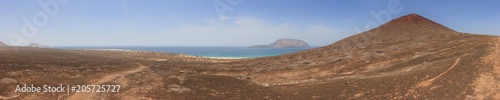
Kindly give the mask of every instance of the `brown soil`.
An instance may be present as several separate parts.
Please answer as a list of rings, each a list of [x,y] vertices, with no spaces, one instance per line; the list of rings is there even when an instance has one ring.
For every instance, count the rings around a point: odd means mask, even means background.
[[[103,76],[103,77],[96,82],[87,82],[95,85],[104,85],[104,83],[109,82],[119,77],[119,76],[123,76],[139,72],[145,69],[146,67],[141,64],[137,64],[140,66],[138,68],[134,68],[134,69],[121,72],[111,74]],[[99,93],[93,92],[91,93],[76,93],[69,97],[68,99],[74,100],[78,100],[87,99],[87,100],[92,99],[98,99],[97,94]]]
[[[0,99],[116,99],[120,100],[159,99],[177,100],[182,99],[206,100],[219,99],[283,99],[287,100],[292,99],[405,99],[500,99],[500,48],[500,37],[470,34],[457,32],[416,14],[411,14],[391,21],[375,29],[349,37],[327,46],[295,53],[270,57],[246,59],[213,59],[175,54],[138,51],[75,50],[62,50],[26,47],[6,47],[0,48]],[[32,84],[36,86],[66,84],[74,85],[99,84],[116,84],[123,85],[118,93],[17,93],[13,91],[18,84]]]

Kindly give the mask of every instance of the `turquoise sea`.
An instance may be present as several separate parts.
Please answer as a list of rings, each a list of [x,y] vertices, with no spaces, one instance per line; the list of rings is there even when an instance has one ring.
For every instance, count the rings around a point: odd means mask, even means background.
[[[130,46],[67,46],[63,47],[54,47],[59,49],[82,50],[97,50],[104,49],[131,50],[135,50],[144,51],[159,52],[176,53],[197,56],[209,57],[218,58],[250,58],[259,57],[272,56],[290,53],[311,49],[316,47],[287,48],[258,48],[236,47],[150,47]]]

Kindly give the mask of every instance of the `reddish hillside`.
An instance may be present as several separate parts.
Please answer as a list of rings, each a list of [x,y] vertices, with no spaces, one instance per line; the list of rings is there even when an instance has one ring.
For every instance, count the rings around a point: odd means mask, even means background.
[[[377,28],[346,38],[330,46],[350,46],[363,45],[363,46],[367,45],[380,44],[389,44],[401,42],[412,41],[423,41],[439,39],[442,40],[451,38],[452,36],[459,35],[459,33],[453,30],[426,18],[416,14],[410,14],[393,20]]]
[[[494,84],[499,84],[500,82],[490,78],[495,77],[499,78],[498,67],[498,62],[490,59],[497,59],[498,55],[497,50],[499,42],[497,38],[493,36],[466,34],[457,32],[442,25],[416,14],[410,14],[393,20],[377,28],[355,35],[348,37],[330,45],[310,50],[279,56],[253,59],[237,62],[227,67],[235,69],[231,71],[218,72],[219,75],[227,75],[241,77],[246,77],[254,83],[270,87],[274,87],[280,91],[293,92],[310,96],[317,95],[324,98],[337,98],[342,99],[365,98],[407,99],[426,98],[467,98],[471,99],[478,98],[500,98],[500,90]],[[493,86],[498,89],[483,88],[483,87]],[[489,61],[481,60],[488,57]],[[492,76],[490,73],[497,73]],[[480,94],[484,92],[489,94]]]
[[[500,100],[500,37],[459,33],[437,23],[415,14],[411,14],[391,21],[381,26],[366,32],[351,36],[330,45],[318,48],[285,55],[250,59],[212,59],[176,54],[126,50],[122,51],[110,50],[60,50],[44,48],[18,47],[16,52],[7,52],[0,50],[0,99],[18,99],[22,100],[41,99],[104,99],[131,100],[149,99],[172,100],[239,100],[243,99],[256,100],[280,99],[289,100],[308,100],[312,99],[325,100],[370,99],[399,99],[422,100],[426,99],[449,100],[477,99]],[[29,93],[15,92],[16,85],[32,84],[36,86],[65,84],[72,85],[121,85],[120,92],[95,92],[47,93]]]

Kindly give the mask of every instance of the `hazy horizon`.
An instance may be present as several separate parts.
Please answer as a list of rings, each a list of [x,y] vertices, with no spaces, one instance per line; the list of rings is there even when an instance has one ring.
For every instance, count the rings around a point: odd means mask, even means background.
[[[500,1],[491,0],[483,1],[429,1],[407,0],[385,0],[381,1],[365,0],[336,1],[325,0],[292,1],[276,0],[272,1],[266,0],[210,0],[196,1],[192,0],[172,1],[154,1],[114,0],[42,0],[38,1],[28,0],[11,0],[7,1],[0,1],[0,41],[10,45],[25,45],[32,43],[54,46],[194,46],[242,47],[263,44],[269,44],[281,38],[291,38],[303,40],[313,46],[324,46],[344,38],[375,27],[395,18],[412,13],[416,13],[457,31],[469,33],[499,35],[497,26],[500,26],[500,13],[496,10],[500,8]]]

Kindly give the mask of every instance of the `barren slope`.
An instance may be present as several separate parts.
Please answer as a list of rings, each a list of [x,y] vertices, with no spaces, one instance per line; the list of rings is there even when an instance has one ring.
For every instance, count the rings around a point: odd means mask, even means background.
[[[81,99],[87,97],[87,99],[114,99],[118,100],[161,99],[175,100],[184,99],[232,99],[236,100],[245,99],[330,99],[454,99],[500,99],[500,38],[495,36],[467,34],[457,32],[416,14],[411,14],[393,20],[375,29],[349,37],[327,46],[295,53],[271,57],[234,60],[212,59],[165,53],[134,51],[76,50],[63,50],[23,47],[18,47],[16,51],[0,48],[0,99]],[[18,84],[50,85],[63,84],[118,84],[123,86],[119,93],[17,93],[13,91]]]
[[[298,97],[292,97],[308,99],[310,95],[314,98],[371,98],[375,97],[382,98],[408,99],[413,98],[498,98],[493,95],[499,93],[497,88],[484,88],[494,85],[498,80],[498,74],[487,74],[494,69],[499,67],[492,67],[499,61],[491,54],[495,55],[497,42],[494,36],[489,36],[460,33],[415,14],[411,14],[391,21],[377,28],[344,39],[331,45],[311,50],[279,56],[245,60],[235,63],[231,66],[232,70],[217,73],[220,75],[226,75],[238,77],[245,77],[254,83],[273,88],[277,91],[296,92]],[[480,90],[488,95],[479,95]],[[480,58],[490,58],[484,61]]]

